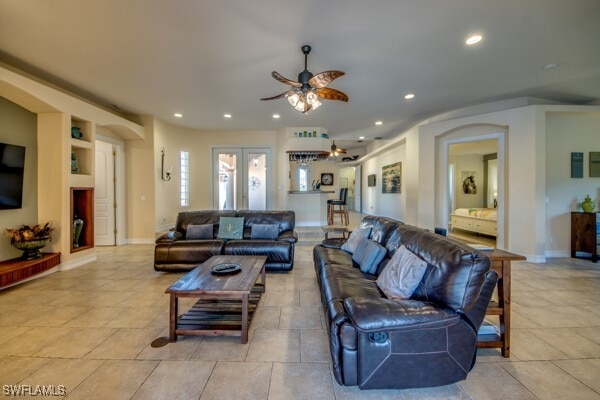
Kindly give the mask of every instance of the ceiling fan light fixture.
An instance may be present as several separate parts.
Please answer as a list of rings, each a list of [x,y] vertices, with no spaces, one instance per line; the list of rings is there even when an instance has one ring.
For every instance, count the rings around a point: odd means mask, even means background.
[[[299,100],[299,97],[297,93],[292,94],[294,95],[288,96],[288,101],[293,107],[297,107],[296,106]]]
[[[306,96],[306,99],[307,103],[312,105],[316,102],[318,102],[318,98],[316,94],[312,91],[309,91]]]
[[[305,110],[305,102],[302,100],[298,100],[298,101],[295,106],[295,109],[299,111],[304,112]]]
[[[278,95],[266,98],[261,98],[261,100],[274,100],[286,97],[289,103],[297,110],[305,114],[312,110],[317,108],[322,104],[319,99],[334,100],[348,102],[348,96],[344,93],[334,89],[326,88],[327,85],[339,77],[344,75],[344,72],[335,70],[324,71],[315,75],[307,69],[307,57],[311,50],[310,45],[305,45],[301,47],[304,56],[304,69],[298,76],[298,81],[294,81],[286,78],[274,70],[271,75],[274,79],[280,82],[291,86],[291,89]]]

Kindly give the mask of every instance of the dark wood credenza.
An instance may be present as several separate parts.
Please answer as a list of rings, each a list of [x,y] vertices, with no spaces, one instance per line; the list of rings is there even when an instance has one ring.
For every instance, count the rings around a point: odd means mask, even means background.
[[[41,253],[44,255],[41,258],[33,260],[22,260],[18,258],[2,261],[0,263],[0,288],[12,285],[33,276],[48,270],[56,266],[60,263],[60,253]]]
[[[583,212],[571,212],[571,257],[576,258],[578,252],[590,254],[593,262],[598,262],[600,251],[600,212],[587,213]]]

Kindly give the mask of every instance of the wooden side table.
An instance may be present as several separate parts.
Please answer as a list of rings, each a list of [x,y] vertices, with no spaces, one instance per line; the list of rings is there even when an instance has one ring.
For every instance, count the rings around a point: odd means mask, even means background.
[[[490,303],[487,310],[486,315],[499,315],[499,325],[500,335],[479,335],[478,340],[478,348],[501,348],[501,352],[504,357],[510,358],[510,319],[511,309],[510,305],[511,283],[511,262],[514,260],[526,260],[525,257],[502,250],[495,249],[491,251],[486,251],[480,252],[490,258],[492,263],[492,269],[498,273],[497,290],[498,300]]]

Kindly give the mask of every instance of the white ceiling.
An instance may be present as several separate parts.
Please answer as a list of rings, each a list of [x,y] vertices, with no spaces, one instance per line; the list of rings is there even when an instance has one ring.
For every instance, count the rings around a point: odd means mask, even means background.
[[[424,119],[457,108],[514,97],[532,96],[582,105],[600,99],[600,0],[361,0],[257,0],[182,0],[178,1],[156,0],[0,0],[0,60],[109,107],[117,107],[124,112],[154,115],[173,124],[201,130],[269,130],[292,126],[322,126],[337,140],[356,140],[359,136],[388,138]],[[273,70],[294,81],[303,67],[302,44],[312,45],[307,68],[314,73],[337,68],[347,74],[328,85],[349,95],[350,102],[324,101],[322,107],[304,116],[282,99],[267,102],[258,100],[284,92],[288,87],[270,77]],[[485,38],[472,48],[463,44],[467,36],[480,32]],[[417,95],[412,101],[403,99],[409,91]],[[233,119],[223,119],[223,113],[232,113]],[[557,68],[543,69],[549,63],[557,64]],[[172,116],[177,112],[184,114],[180,120]],[[272,119],[274,112],[282,115],[279,120]]]

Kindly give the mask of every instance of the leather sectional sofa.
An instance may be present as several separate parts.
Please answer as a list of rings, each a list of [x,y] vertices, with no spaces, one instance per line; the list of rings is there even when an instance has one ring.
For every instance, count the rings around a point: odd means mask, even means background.
[[[403,389],[447,385],[464,379],[475,364],[477,341],[477,331],[482,323],[497,280],[497,273],[490,270],[490,260],[468,246],[425,230],[383,217],[366,216],[359,227],[371,227],[370,239],[385,247],[387,253],[374,274],[362,273],[350,254],[338,247],[316,245],[313,251],[314,263],[328,330],[334,376],[341,385],[358,386],[362,389],[387,388]],[[424,275],[411,297],[407,300],[387,299],[375,281],[394,253],[402,245],[427,263]]]
[[[217,210],[185,211],[178,214],[174,230],[167,232],[156,239],[154,262],[154,269],[158,271],[187,271],[191,270],[214,255],[267,255],[266,269],[272,271],[288,271],[293,268],[294,252],[294,246],[298,239],[295,229],[295,215],[294,211]],[[243,237],[239,239],[218,239],[220,217],[231,218],[243,217]],[[267,239],[252,239],[252,225],[269,225],[278,224],[277,238]],[[212,224],[212,234],[210,238],[202,239],[186,239],[188,228],[193,225],[198,226]]]

